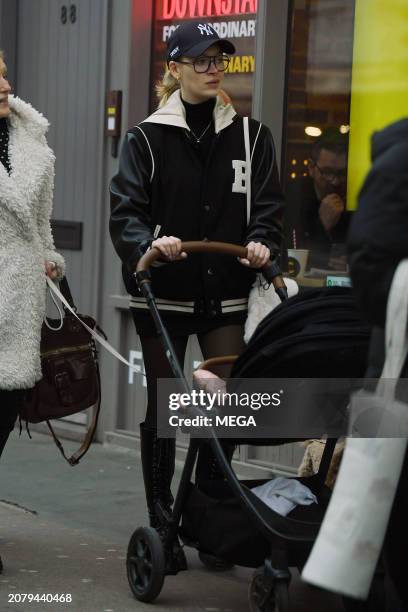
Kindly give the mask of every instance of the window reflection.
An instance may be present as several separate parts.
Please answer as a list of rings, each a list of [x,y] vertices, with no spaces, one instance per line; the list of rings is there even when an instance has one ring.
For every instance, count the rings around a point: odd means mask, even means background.
[[[345,242],[351,214],[347,209],[347,166],[354,14],[354,0],[294,0],[293,4],[289,59],[285,178],[284,182],[287,202],[285,229],[287,248],[296,250],[297,271],[302,273],[312,269],[346,271]]]

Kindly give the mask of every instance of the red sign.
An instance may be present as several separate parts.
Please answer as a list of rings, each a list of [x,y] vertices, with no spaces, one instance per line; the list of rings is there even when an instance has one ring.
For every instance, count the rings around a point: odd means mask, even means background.
[[[255,43],[257,0],[156,0],[153,28],[153,53],[151,69],[151,110],[157,107],[157,100],[155,94],[155,85],[161,78],[166,68],[166,44],[168,39],[182,20],[196,20],[201,17],[205,22],[209,21],[212,27],[221,38],[226,38],[232,42],[236,49],[236,54],[232,56],[223,85],[238,113],[245,115],[251,115],[253,75],[255,68]]]
[[[218,17],[256,13],[257,9],[258,0],[159,0],[158,5],[158,19],[168,20],[179,19],[192,19],[202,17]]]

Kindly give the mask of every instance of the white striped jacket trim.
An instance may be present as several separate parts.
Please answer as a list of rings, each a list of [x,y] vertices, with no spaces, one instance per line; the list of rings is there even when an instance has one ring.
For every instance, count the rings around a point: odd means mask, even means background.
[[[136,125],[135,128],[139,129],[139,130],[143,135],[147,144],[151,156],[152,164],[152,169],[150,179],[150,184],[153,180],[153,179],[155,171],[155,162],[151,146],[147,137],[145,133],[140,126]]]
[[[159,310],[165,310],[189,313],[194,313],[194,301],[179,301],[167,299],[157,298],[155,300]],[[221,302],[221,307],[222,313],[238,312],[247,310],[248,304],[248,299],[239,299],[225,300]],[[130,308],[143,309],[149,309],[144,297],[131,297],[129,304]]]

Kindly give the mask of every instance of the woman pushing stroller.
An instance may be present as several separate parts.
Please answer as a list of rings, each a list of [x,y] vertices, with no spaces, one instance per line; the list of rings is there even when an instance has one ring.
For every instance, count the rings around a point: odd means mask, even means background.
[[[219,37],[209,24],[188,22],[179,26],[168,41],[166,73],[157,89],[160,102],[158,110],[127,132],[122,149],[118,173],[111,182],[111,210],[110,231],[114,246],[123,263],[123,278],[131,299],[130,306],[137,332],[141,340],[147,383],[148,404],[145,421],[140,426],[142,463],[150,525],[159,529],[158,504],[165,510],[171,506],[172,498],[170,489],[175,459],[175,439],[157,439],[157,379],[173,376],[144,299],[138,291],[133,274],[139,259],[150,247],[160,249],[161,261],[152,270],[152,286],[160,312],[174,346],[179,361],[183,364],[189,335],[196,334],[205,360],[215,356],[241,353],[249,292],[257,270],[278,254],[281,246],[283,201],[279,181],[273,140],[269,129],[253,119],[249,123],[252,172],[251,185],[252,195],[250,219],[247,224],[246,182],[250,170],[246,168],[243,122],[221,89],[230,55],[236,52],[233,43]],[[238,260],[214,254],[186,254],[181,251],[181,242],[185,240],[230,242],[247,246],[247,258]],[[208,470],[210,461],[203,450],[196,470]],[[179,553],[176,562],[181,570],[185,561]],[[180,259],[176,266],[168,264]]]

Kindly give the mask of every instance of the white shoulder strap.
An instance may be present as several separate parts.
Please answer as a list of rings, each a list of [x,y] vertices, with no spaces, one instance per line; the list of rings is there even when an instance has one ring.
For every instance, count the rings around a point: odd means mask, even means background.
[[[251,209],[251,155],[250,148],[249,125],[249,121],[248,117],[243,117],[244,137],[245,146],[246,164],[246,182],[247,204],[247,225],[249,224]]]
[[[82,325],[92,336],[92,337],[115,357],[130,368],[135,371],[136,374],[140,374],[144,377],[144,374],[140,372],[140,366],[133,365],[128,361],[120,354],[100,335],[84,323],[81,319],[71,307],[58,288],[54,282],[47,276],[46,280],[50,291],[56,295],[67,309],[75,316]]]
[[[244,116],[243,120],[244,136],[245,147],[246,165],[246,175],[247,179],[246,183],[247,191],[247,225],[249,224],[251,213],[251,198],[252,164],[252,159],[258,139],[262,126],[262,124],[259,125],[258,131],[254,142],[254,146],[251,154],[250,146],[249,125],[249,118]]]

